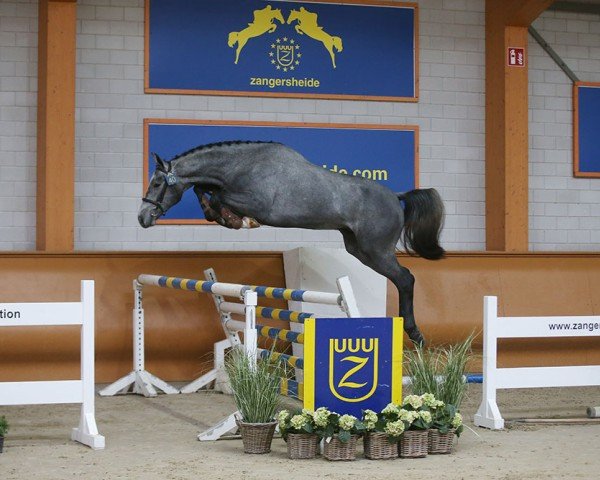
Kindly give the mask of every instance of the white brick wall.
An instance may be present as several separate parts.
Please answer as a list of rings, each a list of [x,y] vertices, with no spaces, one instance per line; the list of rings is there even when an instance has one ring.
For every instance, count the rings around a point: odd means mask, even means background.
[[[530,216],[530,249],[535,251],[548,250],[575,250],[600,251],[600,179],[574,178],[572,174],[573,165],[572,132],[572,84],[570,80],[534,39],[529,37],[529,59],[530,63],[529,80],[530,148],[529,152],[530,192],[529,212]],[[600,21],[597,15],[546,11],[532,24],[581,80],[600,82]]]
[[[145,231],[137,225],[136,213],[142,193],[142,120],[147,117],[204,119],[415,124],[420,126],[420,185],[437,187],[446,203],[447,217],[442,243],[450,250],[484,250],[484,0],[420,0],[420,100],[417,104],[399,103],[162,95],[143,94],[143,0],[78,0],[76,148],[76,248],[80,250],[280,250],[306,245],[342,246],[339,233],[263,227],[252,231],[232,231],[216,226],[158,226]],[[531,249],[598,249],[597,182],[570,178],[570,95],[566,78],[543,53],[531,43]],[[34,249],[35,199],[35,121],[37,1],[26,0],[0,3],[0,154],[0,250]],[[598,79],[598,19],[547,12],[535,25],[545,34],[561,54],[570,54],[579,64],[573,68],[591,73],[589,80]],[[585,226],[587,232],[575,233]]]
[[[77,140],[78,144],[76,245],[78,249],[282,250],[302,245],[342,246],[340,233],[265,228],[249,231],[232,231],[216,226],[158,226],[146,231],[138,227],[136,215],[141,195],[142,120],[147,117],[207,119],[412,124],[420,124],[420,182],[423,187],[436,186],[446,201],[448,215],[442,241],[448,249],[475,250],[484,248],[484,170],[483,165],[484,137],[483,59],[484,53],[483,2],[479,0],[447,1],[420,1],[420,100],[418,104],[369,102],[213,97],[143,94],[143,0],[103,2],[87,0],[79,2],[77,110]],[[110,189],[100,183],[115,182]]]
[[[35,248],[36,163],[37,41],[37,2],[27,1],[0,1],[0,250],[30,250]]]

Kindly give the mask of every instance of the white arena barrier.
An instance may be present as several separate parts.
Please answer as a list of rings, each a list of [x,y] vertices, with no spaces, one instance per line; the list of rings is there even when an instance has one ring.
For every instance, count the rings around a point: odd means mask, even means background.
[[[0,303],[0,311],[6,312],[0,319],[0,327],[49,326],[81,325],[81,380],[15,382],[0,382],[0,405],[22,405],[71,403],[82,404],[79,425],[71,431],[71,439],[89,446],[93,449],[105,449],[105,438],[98,433],[95,417],[94,382],[94,281],[84,279],[81,283],[81,302],[51,303]]]
[[[496,389],[595,386],[600,386],[600,366],[523,367],[519,368],[497,368],[497,341],[501,338],[539,338],[600,336],[600,316],[560,316],[538,317],[497,317],[497,296],[485,296],[484,301],[483,383],[483,395],[482,402],[474,418],[475,425],[492,429],[504,429],[504,422],[496,401]]]

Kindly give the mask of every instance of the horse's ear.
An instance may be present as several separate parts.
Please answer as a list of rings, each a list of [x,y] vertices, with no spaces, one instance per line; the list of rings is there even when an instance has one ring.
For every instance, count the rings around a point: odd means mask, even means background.
[[[151,155],[155,162],[158,168],[165,170],[166,170],[166,164],[156,153],[152,152]]]

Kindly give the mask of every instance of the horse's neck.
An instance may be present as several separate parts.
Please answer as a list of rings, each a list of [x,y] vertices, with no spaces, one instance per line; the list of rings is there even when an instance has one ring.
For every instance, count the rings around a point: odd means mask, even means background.
[[[223,167],[223,162],[227,162],[226,153],[222,153],[223,158],[215,159],[216,153],[213,151],[200,151],[182,157],[173,161],[173,169],[178,177],[185,183],[190,186],[204,182],[206,178],[220,178]]]

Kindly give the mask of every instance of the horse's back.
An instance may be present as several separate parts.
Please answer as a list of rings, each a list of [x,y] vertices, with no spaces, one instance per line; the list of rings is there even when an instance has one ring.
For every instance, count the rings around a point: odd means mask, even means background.
[[[376,182],[358,177],[334,173],[310,162],[298,152],[282,144],[276,143],[263,143],[240,149],[240,154],[236,156],[236,174],[225,188],[230,202],[234,203],[233,207],[244,208],[244,214],[254,217],[265,225],[326,229],[359,228],[359,223],[364,224],[364,219],[378,215],[384,215],[390,223],[395,224],[401,220],[400,205],[395,193]]]

